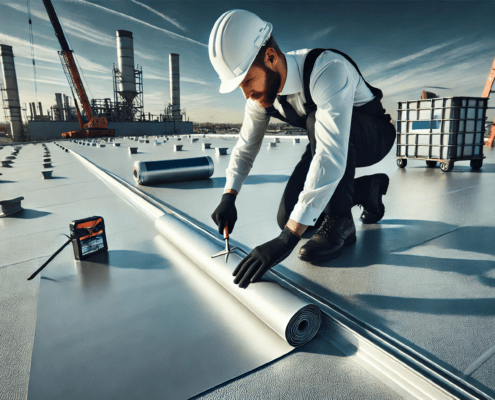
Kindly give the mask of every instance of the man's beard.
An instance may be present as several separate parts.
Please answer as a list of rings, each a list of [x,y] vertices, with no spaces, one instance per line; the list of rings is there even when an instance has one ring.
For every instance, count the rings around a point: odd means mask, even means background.
[[[269,105],[273,105],[274,102],[278,94],[278,91],[280,87],[281,81],[281,76],[279,72],[271,70],[263,64],[261,66],[265,73],[265,83],[264,92],[259,98],[255,98],[255,100],[262,100]]]

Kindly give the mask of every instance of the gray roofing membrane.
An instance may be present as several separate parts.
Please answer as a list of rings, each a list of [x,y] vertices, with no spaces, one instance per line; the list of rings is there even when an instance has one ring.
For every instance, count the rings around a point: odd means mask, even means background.
[[[390,187],[384,199],[386,210],[384,219],[377,224],[365,226],[359,222],[360,208],[352,209],[357,232],[357,243],[336,260],[316,266],[297,259],[297,249],[275,270],[427,359],[493,396],[495,392],[495,356],[491,355],[478,366],[480,358],[495,345],[495,305],[492,292],[495,284],[494,216],[491,206],[495,190],[492,183],[495,170],[493,151],[485,148],[484,167],[479,171],[470,170],[469,162],[458,162],[450,174],[428,168],[424,162],[411,160],[405,169],[396,168],[395,148],[376,166],[357,170],[357,176],[383,172],[390,176]],[[67,372],[63,365],[74,359],[74,349],[68,345],[78,338],[94,349],[105,349],[100,339],[85,339],[77,330],[82,326],[104,333],[104,327],[93,319],[96,312],[106,321],[118,304],[128,301],[133,312],[120,310],[114,324],[134,338],[140,330],[131,324],[157,322],[150,335],[166,322],[157,320],[155,313],[175,311],[172,305],[161,304],[161,288],[179,285],[171,291],[182,288],[184,271],[168,261],[172,247],[139,213],[97,179],[72,155],[50,143],[55,180],[41,180],[42,147],[38,145],[23,146],[13,168],[0,168],[0,199],[24,196],[22,217],[0,219],[0,246],[8,249],[0,261],[0,273],[18,280],[36,269],[63,242],[70,220],[101,214],[106,222],[110,250],[108,259],[83,267],[74,261],[70,249],[64,251],[41,273],[36,331],[31,369],[30,397],[36,398],[31,387],[43,387],[44,360],[59,358],[66,361],[55,367],[60,376],[78,378],[77,372]],[[229,155],[216,155],[214,147],[229,147],[229,153],[237,140],[228,138],[200,137],[198,141],[170,139],[159,146],[120,139],[121,146],[92,147],[66,141],[59,142],[214,233],[216,228],[210,216],[221,197]],[[246,398],[246,394],[266,394],[258,398],[283,397],[292,383],[288,380],[276,387],[277,376],[301,378],[300,388],[311,398],[398,398],[396,393],[342,354],[320,334],[310,343],[262,369],[229,382],[199,396],[206,398]],[[288,136],[274,147],[263,146],[236,202],[239,218],[230,240],[250,249],[279,235],[276,214],[285,184],[308,143],[303,137],[298,145]],[[132,176],[132,162],[206,156],[213,158],[215,170],[211,179],[144,186],[137,185]],[[25,360],[15,384],[0,383],[0,397],[27,382],[36,315],[37,289],[34,285],[22,285],[22,298],[11,297],[11,306],[25,311],[19,323],[26,328],[18,341],[10,341],[9,357]],[[239,370],[187,394],[191,396],[257,367],[240,356],[234,364]],[[147,372],[145,381],[154,386],[160,362],[144,351],[136,356]],[[195,287],[187,309],[200,319],[211,315],[213,307],[194,300],[202,297]],[[123,365],[114,371],[102,360],[100,373],[123,380]],[[95,385],[95,393],[124,393],[123,387]],[[52,335],[52,327],[64,321],[53,316],[64,316],[71,329]],[[87,369],[93,362],[77,354],[78,371],[91,374]],[[288,352],[283,350],[258,362],[258,367]],[[130,349],[129,338],[119,335],[117,343]],[[175,143],[184,144],[182,153],[172,151]],[[128,154],[127,147],[138,146],[138,154]],[[0,158],[11,153],[6,146],[0,153]],[[52,338],[43,346],[37,346],[42,338]],[[202,143],[212,143],[212,149],[202,149]],[[93,271],[86,280],[82,271]],[[120,347],[108,345],[108,353]],[[320,386],[311,393],[312,382]],[[37,393],[50,393],[50,386]],[[345,376],[353,376],[357,380],[352,383]],[[341,386],[330,384],[333,377]],[[230,346],[227,333],[224,346]],[[463,374],[475,365],[469,376]],[[318,378],[324,368],[327,375]]]

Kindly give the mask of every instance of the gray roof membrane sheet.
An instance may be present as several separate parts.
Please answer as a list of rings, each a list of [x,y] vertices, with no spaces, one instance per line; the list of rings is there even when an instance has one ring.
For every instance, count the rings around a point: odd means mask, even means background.
[[[298,248],[285,260],[275,268],[290,279],[322,297],[492,396],[495,392],[493,355],[480,365],[481,357],[495,345],[495,305],[493,297],[495,282],[495,250],[493,243],[495,216],[493,211],[495,161],[494,150],[484,149],[486,158],[480,171],[470,169],[469,161],[457,162],[452,172],[444,173],[438,168],[428,168],[423,160],[410,160],[406,169],[399,169],[396,164],[394,147],[385,159],[372,167],[356,169],[356,176],[386,173],[390,178],[390,186],[384,200],[386,215],[378,224],[366,225],[359,222],[360,208],[354,207],[353,214],[357,230],[357,243],[335,260],[315,266],[297,259]],[[225,182],[225,170],[231,157],[215,155],[214,150],[202,149],[202,143],[211,143],[213,147],[234,147],[236,139],[209,137],[193,143],[184,138],[180,141],[172,138],[162,145],[139,143],[138,155],[129,155],[126,148],[135,142],[119,138],[122,147],[92,148],[67,142],[68,147],[174,209],[187,215],[213,232],[216,228],[210,216],[218,204]],[[289,136],[270,149],[266,144],[274,139],[267,136],[252,169],[236,201],[239,219],[231,236],[232,241],[251,249],[279,234],[276,215],[285,184],[307,145],[307,139],[302,139],[300,144],[294,144]],[[137,185],[132,176],[132,162],[141,161],[205,156],[210,155],[216,165],[211,179],[144,186]],[[184,144],[184,152],[173,152],[174,143]]]
[[[153,223],[98,179],[76,159],[53,144],[48,144],[53,162],[54,179],[43,180],[41,174],[43,148],[39,145],[24,145],[14,167],[0,169],[6,182],[0,182],[1,199],[24,196],[23,211],[6,218],[0,218],[0,357],[0,398],[65,399],[151,398],[184,399],[214,387],[232,399],[238,390],[231,383],[218,388],[222,383],[247,373],[290,352],[291,347],[156,231]],[[299,376],[298,393],[327,393],[332,399],[347,394],[359,394],[359,398],[399,398],[392,390],[349,358],[345,358],[334,346],[318,335],[314,342],[298,351],[295,363],[290,357],[282,360],[284,370]],[[105,220],[109,252],[80,262],[75,261],[70,246],[63,251],[32,281],[25,280],[67,239],[61,234],[68,233],[70,221],[100,214]],[[256,372],[259,381],[272,379],[275,363]],[[261,390],[255,385],[242,390],[243,398],[256,398]],[[280,393],[290,393],[292,381],[279,382]],[[308,374],[311,364],[318,377]],[[119,149],[107,146],[93,150]],[[315,384],[324,385],[316,390],[310,388]],[[317,366],[327,366],[328,370],[320,370]]]
[[[262,368],[228,383],[195,397],[194,400],[232,400],[257,399],[261,400],[272,399],[300,399],[309,400],[338,399],[383,400],[400,399],[404,398],[393,391],[354,361],[352,357],[346,357],[335,347],[329,346],[323,335],[317,335],[312,341],[280,359]]]

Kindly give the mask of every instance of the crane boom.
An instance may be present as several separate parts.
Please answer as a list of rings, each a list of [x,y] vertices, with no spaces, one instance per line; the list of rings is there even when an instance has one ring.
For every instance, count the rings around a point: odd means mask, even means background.
[[[107,129],[108,122],[106,117],[95,117],[88,98],[82,81],[73,55],[73,51],[70,48],[55,10],[50,0],[42,0],[47,12],[62,50],[59,53],[62,65],[73,93],[77,96],[89,122],[83,125],[81,118],[79,120],[81,131],[75,131],[62,134],[63,137],[85,137],[108,136],[114,136],[114,130]]]
[[[46,9],[51,23],[54,28],[56,36],[61,46],[62,51],[71,51],[65,36],[61,25],[52,3],[50,0],[43,0],[43,3]]]

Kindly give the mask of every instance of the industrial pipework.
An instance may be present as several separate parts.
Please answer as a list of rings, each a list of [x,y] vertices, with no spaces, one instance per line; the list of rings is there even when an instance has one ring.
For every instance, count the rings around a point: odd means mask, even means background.
[[[180,85],[179,62],[179,54],[171,53],[169,55],[169,66],[170,88],[170,97],[172,101],[172,112],[174,121],[181,121],[180,106]]]
[[[2,65],[5,96],[7,112],[7,116],[10,122],[11,132],[12,138],[14,142],[19,142],[24,141],[23,134],[21,111],[17,81],[14,62],[14,57],[12,47],[8,45],[0,44],[0,58]]]

